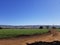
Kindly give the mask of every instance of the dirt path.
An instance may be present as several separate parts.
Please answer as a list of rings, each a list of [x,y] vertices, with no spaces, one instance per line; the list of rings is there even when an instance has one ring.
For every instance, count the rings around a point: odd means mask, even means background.
[[[0,41],[0,45],[26,45],[26,43],[32,43],[38,41],[44,41],[49,42],[58,40],[59,42],[60,40],[60,32],[58,32],[58,34],[54,36],[52,35],[54,34],[49,34],[49,33],[41,35],[28,36],[21,37],[17,38],[7,39],[1,39]]]

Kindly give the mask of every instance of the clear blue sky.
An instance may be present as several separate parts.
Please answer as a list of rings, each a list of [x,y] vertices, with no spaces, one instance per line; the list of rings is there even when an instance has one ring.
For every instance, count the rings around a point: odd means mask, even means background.
[[[3,25],[39,25],[42,24],[40,25],[49,24],[47,25],[54,24],[60,24],[60,0],[0,0],[0,24]]]

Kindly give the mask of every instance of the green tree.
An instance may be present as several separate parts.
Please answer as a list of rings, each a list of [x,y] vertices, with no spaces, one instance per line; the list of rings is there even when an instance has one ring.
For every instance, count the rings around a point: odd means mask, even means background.
[[[1,27],[0,27],[1,30],[3,28]]]
[[[49,29],[49,26],[46,26],[47,29]]]
[[[43,29],[43,26],[40,26],[39,29]]]
[[[56,29],[55,25],[54,27],[53,25],[52,29]]]

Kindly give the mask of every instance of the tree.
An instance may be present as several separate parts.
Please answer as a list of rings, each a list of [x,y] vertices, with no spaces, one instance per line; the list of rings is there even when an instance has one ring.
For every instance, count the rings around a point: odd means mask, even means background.
[[[43,26],[40,26],[39,29],[43,29]]]
[[[47,29],[49,29],[49,26],[46,26]]]
[[[52,29],[56,29],[55,25],[54,27],[53,25]]]
[[[1,27],[0,27],[1,30],[3,28]]]

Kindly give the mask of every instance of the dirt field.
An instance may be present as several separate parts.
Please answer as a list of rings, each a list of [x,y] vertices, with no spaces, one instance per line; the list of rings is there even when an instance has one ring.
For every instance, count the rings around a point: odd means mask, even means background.
[[[54,31],[53,32],[49,32],[50,33],[42,34],[42,35],[34,35],[34,36],[22,36],[17,38],[11,38],[11,39],[0,39],[0,45],[26,45],[26,43],[34,43],[34,42],[38,42],[38,41],[46,41],[46,42],[51,42],[51,41],[60,41],[60,32],[57,32],[55,31],[55,32]],[[54,33],[53,33],[54,32]]]

